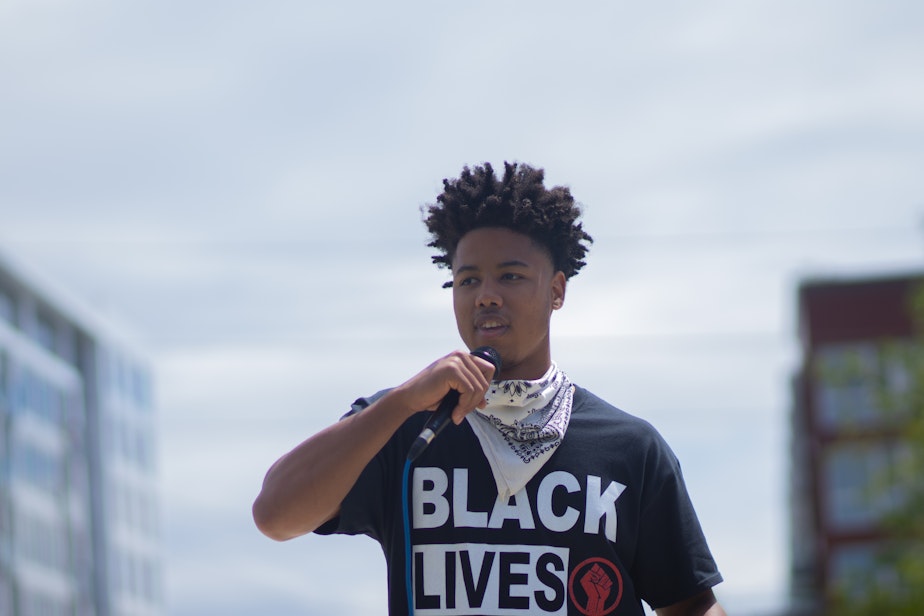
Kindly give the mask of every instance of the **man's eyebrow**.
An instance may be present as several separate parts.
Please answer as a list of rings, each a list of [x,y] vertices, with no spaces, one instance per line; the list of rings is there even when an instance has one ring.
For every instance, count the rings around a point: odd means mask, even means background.
[[[473,265],[462,265],[452,273],[455,275],[464,272],[478,271],[477,267]]]
[[[497,265],[498,268],[519,267],[524,267],[528,268],[529,264],[523,261],[514,259],[502,262]],[[481,269],[474,265],[462,265],[454,271],[454,276],[460,273],[478,271]]]

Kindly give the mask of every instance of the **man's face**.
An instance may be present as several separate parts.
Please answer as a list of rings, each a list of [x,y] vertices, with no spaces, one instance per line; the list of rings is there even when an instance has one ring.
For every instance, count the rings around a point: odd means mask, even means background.
[[[469,231],[459,242],[452,262],[454,311],[460,336],[470,349],[485,345],[495,347],[502,359],[502,379],[533,379],[541,377],[550,365],[549,323],[552,311],[561,307],[564,297],[566,282],[563,272],[555,272],[550,257],[528,237],[508,229],[490,227]]]

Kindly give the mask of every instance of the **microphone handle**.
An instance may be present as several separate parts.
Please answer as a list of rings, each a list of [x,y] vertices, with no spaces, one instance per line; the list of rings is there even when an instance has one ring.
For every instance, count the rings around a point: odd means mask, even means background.
[[[430,443],[451,421],[451,412],[458,403],[460,396],[458,391],[451,389],[444,397],[426,424],[424,429],[412,444],[407,455],[408,461],[414,461]],[[493,379],[497,377],[501,369],[501,358],[497,351],[491,347],[484,346],[474,349],[471,354],[489,362],[494,366]]]
[[[437,435],[444,430],[447,425],[451,422],[451,413],[457,404],[460,396],[459,392],[451,388],[450,391],[445,395],[436,409],[426,424],[425,428],[413,443],[407,455],[407,460],[414,461]]]

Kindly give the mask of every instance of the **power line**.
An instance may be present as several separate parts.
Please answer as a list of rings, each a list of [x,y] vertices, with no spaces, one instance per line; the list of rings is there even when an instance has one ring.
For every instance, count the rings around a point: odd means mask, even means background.
[[[892,237],[896,235],[906,235],[913,232],[919,234],[924,241],[924,226],[919,228],[897,225],[887,226],[794,228],[784,229],[736,229],[714,230],[690,230],[660,233],[593,233],[595,240],[604,240],[608,242],[644,242],[649,243],[672,242],[732,242],[737,243],[758,240],[816,240],[821,237],[839,238],[858,237]]]
[[[0,241],[11,244],[46,245],[122,244],[181,245],[225,246],[278,246],[305,247],[310,245],[346,243],[360,245],[405,244],[419,242],[425,246],[427,239],[424,234],[412,237],[402,233],[381,233],[367,236],[305,235],[296,237],[269,234],[255,235],[251,229],[246,235],[222,234],[213,230],[206,236],[139,233],[128,233],[123,229],[107,233],[76,236],[73,227],[66,235],[52,235],[46,231],[31,235],[25,230],[12,239],[0,237]],[[871,237],[888,237],[918,233],[924,242],[924,226],[918,227],[887,225],[888,226],[799,228],[779,229],[718,229],[690,230],[648,233],[612,233],[597,231],[593,235],[596,241],[646,243],[677,242],[750,242],[755,240],[816,239],[823,237],[841,238],[862,236]]]

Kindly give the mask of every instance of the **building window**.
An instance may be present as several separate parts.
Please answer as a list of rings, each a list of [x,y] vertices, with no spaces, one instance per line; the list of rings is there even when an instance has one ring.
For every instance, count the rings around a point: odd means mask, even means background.
[[[865,542],[835,547],[831,554],[828,584],[832,591],[848,601],[868,597],[871,592],[884,592],[895,595],[901,591],[901,576],[889,558],[885,557],[890,549],[888,544]]]
[[[22,590],[19,595],[19,611],[17,612],[23,616],[65,616],[73,613],[71,607],[50,596],[34,590]]]
[[[11,581],[7,575],[0,576],[0,614],[14,614],[13,599],[13,591]]]
[[[10,324],[15,324],[15,305],[12,294],[0,286],[0,319]]]
[[[14,409],[25,411],[55,426],[60,425],[63,416],[65,395],[62,390],[28,368],[24,368],[19,373],[13,388],[15,392]]]
[[[901,497],[900,489],[895,476],[895,470],[905,452],[899,445],[889,442],[846,442],[831,446],[825,454],[824,467],[827,519],[833,529],[842,531],[874,529],[885,515],[896,507]]]
[[[67,572],[69,568],[69,556],[67,548],[68,544],[66,530],[60,525],[55,525],[38,518],[21,514],[16,519],[16,537],[20,555],[31,561],[62,572]]]
[[[147,373],[139,367],[135,366],[132,370],[132,397],[135,404],[140,410],[149,410],[151,406],[150,385],[149,379]]]
[[[146,370],[132,359],[111,350],[106,355],[104,381],[112,392],[123,400],[131,403],[133,407],[139,410],[151,410],[151,389],[150,378]]]
[[[38,344],[47,350],[52,352],[56,352],[56,329],[53,319],[47,315],[40,312],[36,315],[35,324],[35,339]]]
[[[903,403],[911,388],[911,379],[908,362],[914,357],[909,352],[921,353],[920,349],[911,345],[866,342],[825,346],[817,353],[814,365],[816,375],[815,402],[818,426],[826,431],[857,430],[881,428],[893,425],[904,417]]]
[[[924,347],[918,341],[904,340],[894,340],[882,345],[880,355],[880,382],[883,395],[881,401],[885,413],[900,422],[907,421],[910,417],[909,412],[914,402],[915,389],[920,385],[916,381],[915,374],[920,374],[924,360]]]
[[[9,404],[8,394],[9,388],[8,384],[9,360],[6,353],[0,348],[0,413],[7,409]]]
[[[874,577],[877,565],[876,553],[873,544],[860,544],[836,548],[831,555],[828,585],[838,594],[845,597],[858,598],[865,596],[869,589],[870,581]]]
[[[56,493],[65,487],[62,463],[54,456],[47,453],[28,442],[18,441],[12,445],[12,475],[38,488],[49,492]]]
[[[57,351],[60,357],[70,364],[76,366],[78,365],[78,359],[77,355],[78,347],[78,341],[77,334],[73,326],[66,322],[59,322]]]

